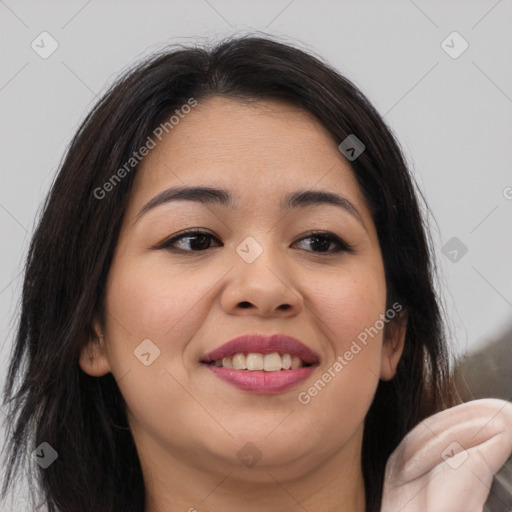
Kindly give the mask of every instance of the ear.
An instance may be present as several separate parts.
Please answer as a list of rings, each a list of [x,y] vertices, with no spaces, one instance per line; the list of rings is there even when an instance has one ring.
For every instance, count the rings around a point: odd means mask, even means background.
[[[105,375],[111,371],[110,364],[107,355],[104,338],[99,323],[95,320],[93,323],[94,336],[89,339],[82,349],[80,354],[79,363],[80,368],[87,374],[91,376],[98,377]]]
[[[385,381],[389,381],[395,376],[398,363],[403,352],[407,325],[407,316],[403,310],[387,325],[384,331],[384,336],[382,348],[381,367],[380,378]]]

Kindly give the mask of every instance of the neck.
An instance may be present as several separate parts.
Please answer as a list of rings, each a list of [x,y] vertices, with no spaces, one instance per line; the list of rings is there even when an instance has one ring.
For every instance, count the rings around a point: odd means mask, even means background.
[[[360,459],[362,432],[358,431],[347,445],[317,466],[302,470],[306,465],[300,460],[288,465],[263,465],[261,461],[252,468],[220,463],[210,465],[207,460],[191,461],[190,454],[171,454],[149,439],[139,439],[139,453],[147,454],[141,460],[146,489],[146,506],[144,512],[168,512],[176,510],[191,512],[237,512],[242,509],[246,512],[303,512],[308,509],[317,512],[365,512],[365,492]]]

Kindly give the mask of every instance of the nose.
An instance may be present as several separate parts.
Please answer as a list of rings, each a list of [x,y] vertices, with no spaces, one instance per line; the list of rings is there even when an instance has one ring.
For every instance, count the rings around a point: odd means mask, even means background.
[[[265,250],[254,262],[248,263],[240,258],[235,254],[235,264],[232,270],[228,274],[229,281],[223,291],[221,299],[221,306],[227,314],[250,316],[258,315],[264,317],[289,317],[297,315],[303,308],[303,298],[296,288],[294,276],[271,250]]]

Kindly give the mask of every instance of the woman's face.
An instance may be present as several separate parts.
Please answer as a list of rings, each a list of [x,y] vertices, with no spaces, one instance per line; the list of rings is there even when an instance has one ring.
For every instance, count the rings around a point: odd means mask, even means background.
[[[382,335],[386,310],[386,290],[384,269],[374,222],[353,173],[331,136],[316,120],[299,108],[275,101],[249,103],[216,97],[199,102],[142,161],[136,176],[107,282],[104,324],[95,323],[102,342],[84,353],[80,363],[83,370],[97,376],[112,372],[126,401],[128,418],[144,468],[186,468],[225,475],[232,471],[241,480],[269,480],[268,472],[281,481],[298,478],[334,462],[359,469],[363,422],[380,378],[391,379],[401,352],[403,333]],[[231,354],[223,369],[210,364],[205,356],[235,337],[251,335],[286,335],[303,343],[314,355],[307,369],[278,370],[272,365],[288,366],[288,356],[264,358],[270,352],[306,357],[296,345],[241,345],[226,349]],[[225,191],[232,198],[224,203],[213,193],[198,200],[165,198],[159,194],[177,187],[209,187]],[[234,354],[254,351],[244,362],[258,368],[261,362],[276,371],[229,369],[236,358],[243,366],[243,358]],[[339,205],[311,196],[318,191],[340,196]],[[180,237],[187,230],[207,233]],[[290,204],[289,196],[300,193],[301,197]]]

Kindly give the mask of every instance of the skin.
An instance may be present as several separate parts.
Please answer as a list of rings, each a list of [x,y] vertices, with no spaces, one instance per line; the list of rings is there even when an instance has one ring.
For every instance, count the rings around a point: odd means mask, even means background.
[[[306,405],[297,401],[298,393],[308,390],[365,329],[373,325],[386,310],[386,285],[381,253],[373,220],[350,166],[325,128],[305,111],[279,101],[249,102],[216,97],[201,101],[143,160],[136,176],[107,282],[104,321],[94,321],[99,340],[91,340],[82,353],[79,366],[92,377],[112,372],[127,403],[127,415],[141,461],[147,493],[146,512],[164,512],[169,510],[294,512],[303,510],[364,512],[365,506],[361,461],[363,423],[379,381],[393,378],[403,347],[405,323],[396,319],[377,335]],[[278,395],[266,396],[242,391],[220,380],[200,360],[202,356],[233,338],[246,333],[282,333],[297,338],[319,355],[320,365],[306,381]],[[183,200],[163,204],[136,218],[145,204],[166,188],[186,185],[206,185],[230,190],[238,201],[238,209]],[[351,200],[361,219],[334,205],[307,206],[283,212],[278,207],[283,195],[300,189],[333,191]],[[192,227],[211,233],[210,245],[184,238],[174,244],[182,252],[155,248],[161,242]],[[353,252],[334,252],[337,246],[326,242],[327,252],[312,241],[309,230],[328,231],[352,246]],[[135,348],[148,338],[162,351],[152,364],[145,366],[134,355]],[[263,254],[248,264],[235,250],[248,235],[263,247]],[[262,455],[253,468],[242,464],[236,453],[250,441]],[[199,244],[204,250],[191,252]]]

